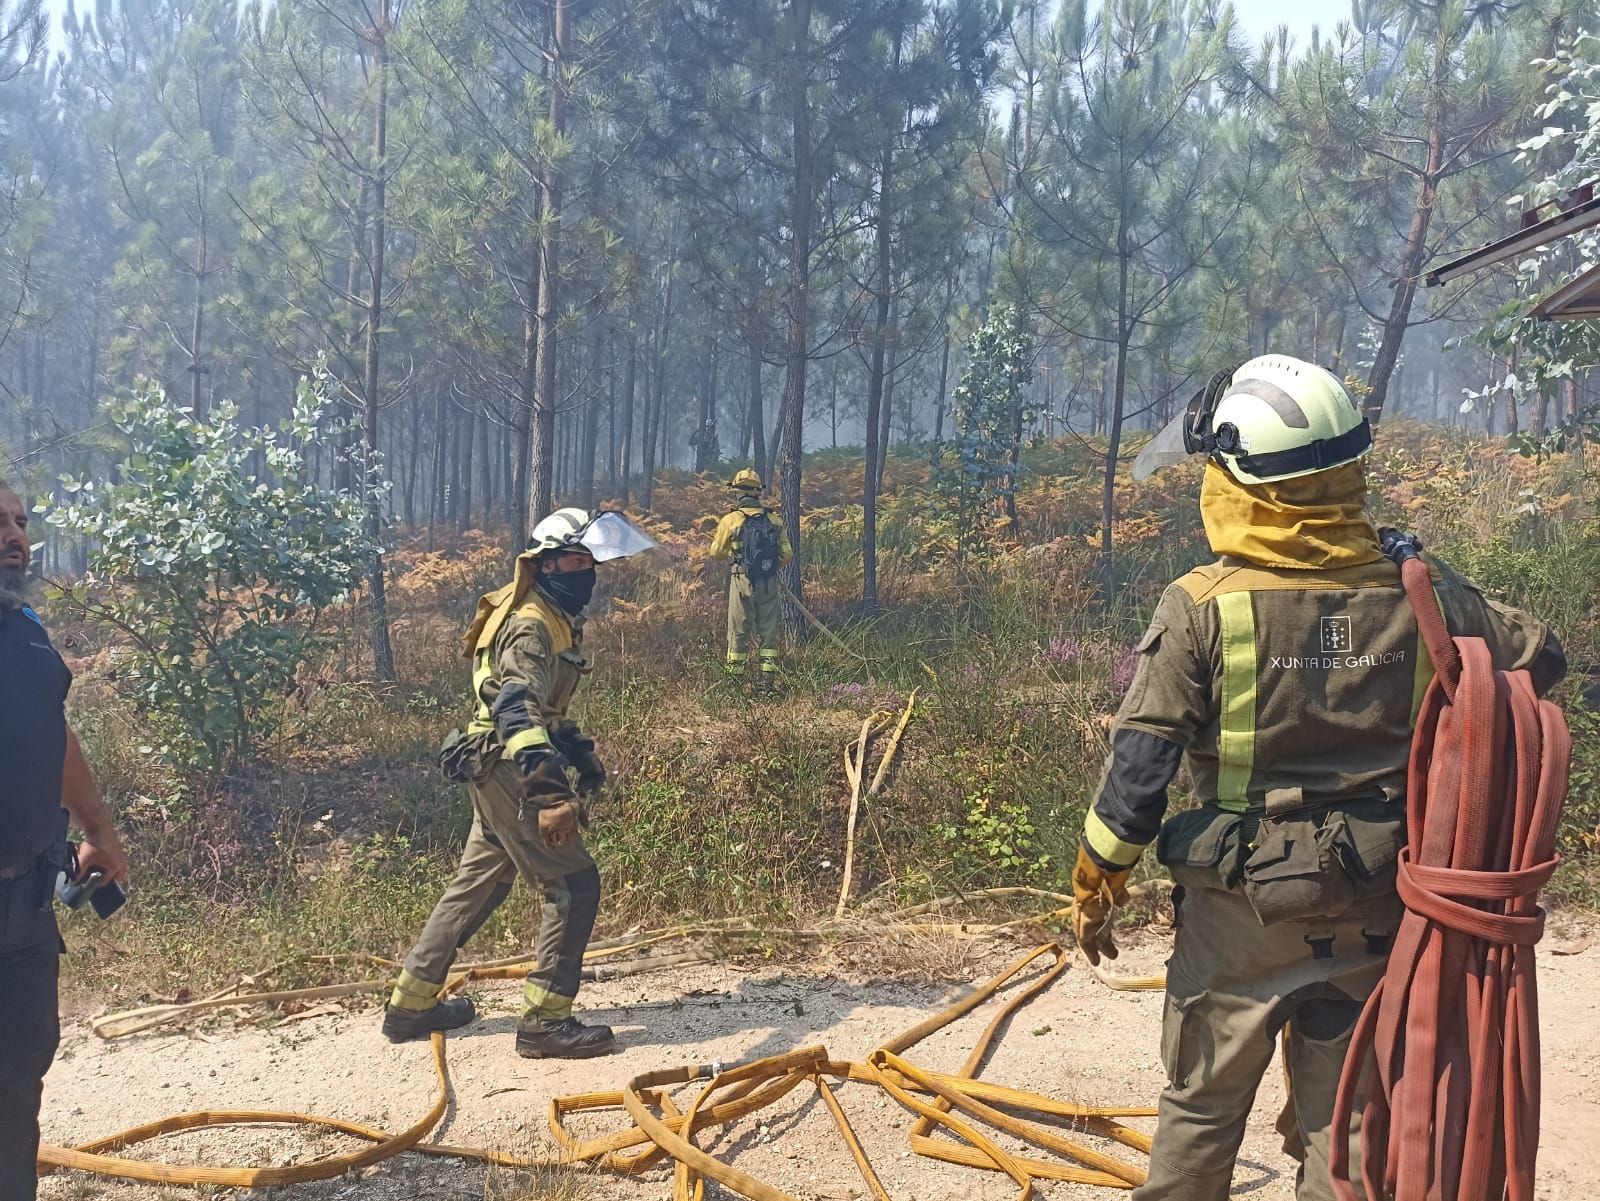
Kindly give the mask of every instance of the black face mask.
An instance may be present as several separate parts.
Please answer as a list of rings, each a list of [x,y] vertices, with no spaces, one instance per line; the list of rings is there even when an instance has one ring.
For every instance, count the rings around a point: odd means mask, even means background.
[[[539,578],[540,585],[562,610],[573,617],[581,613],[591,598],[596,584],[596,569],[592,567],[580,571],[542,573]]]

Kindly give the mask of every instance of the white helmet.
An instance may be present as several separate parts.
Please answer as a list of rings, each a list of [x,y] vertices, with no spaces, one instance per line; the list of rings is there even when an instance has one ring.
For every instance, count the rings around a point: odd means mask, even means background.
[[[1341,383],[1328,370],[1289,356],[1266,355],[1248,361],[1234,371],[1210,415],[1211,452],[1241,483],[1258,484],[1305,476],[1355,461],[1367,455],[1372,443],[1371,425]]]
[[[625,557],[658,547],[658,543],[619,512],[603,511],[592,514],[582,508],[566,507],[557,510],[538,522],[530,533],[528,552],[536,555],[560,550],[587,551],[599,562]]]
[[[536,554],[564,549],[577,550],[585,549],[582,544],[582,536],[590,521],[590,515],[586,510],[574,507],[567,507],[556,510],[538,522],[533,528],[530,534],[528,549]]]

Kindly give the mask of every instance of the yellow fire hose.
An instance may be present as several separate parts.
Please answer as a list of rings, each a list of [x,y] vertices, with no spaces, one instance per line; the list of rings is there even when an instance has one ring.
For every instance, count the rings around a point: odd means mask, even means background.
[[[1081,1106],[977,1079],[1000,1031],[1013,1014],[1049,987],[1068,966],[1066,950],[1054,942],[1034,949],[959,1001],[880,1046],[865,1062],[833,1061],[823,1047],[806,1048],[741,1064],[678,1067],[634,1077],[621,1091],[558,1097],[550,1103],[549,1124],[560,1153],[531,1159],[484,1148],[423,1143],[445,1115],[450,1089],[443,1033],[432,1034],[431,1049],[438,1088],[434,1103],[419,1120],[397,1135],[340,1119],[289,1112],[213,1109],[165,1118],[74,1148],[41,1146],[40,1174],[66,1168],[149,1183],[253,1188],[274,1187],[331,1178],[411,1150],[526,1169],[595,1165],[634,1176],[669,1158],[673,1161],[675,1201],[703,1201],[707,1178],[753,1201],[795,1201],[790,1195],[737,1169],[699,1146],[697,1134],[729,1125],[774,1104],[808,1080],[816,1087],[874,1201],[890,1201],[828,1080],[875,1085],[915,1116],[910,1145],[921,1156],[1004,1174],[1017,1184],[1022,1201],[1032,1197],[1035,1180],[1063,1180],[1127,1190],[1144,1181],[1144,1169],[1026,1119],[1071,1120],[1094,1136],[1145,1153],[1149,1137],[1123,1124],[1122,1118],[1154,1116],[1154,1109]],[[371,1143],[358,1152],[285,1167],[226,1167],[165,1164],[128,1159],[115,1153],[165,1135],[211,1127],[253,1125],[312,1126]],[[928,1071],[905,1060],[904,1052],[983,1005],[1045,955],[1053,964],[1000,1006],[956,1075]],[[572,1114],[619,1111],[634,1124],[609,1135],[581,1141],[566,1126]],[[523,960],[478,965],[455,972],[446,988],[454,990],[471,980],[519,975],[529,965]],[[114,1038],[175,1007],[155,1007],[96,1028]],[[1038,1158],[1011,1153],[979,1128],[986,1127],[1058,1158]],[[680,1108],[666,1090],[697,1082],[705,1084],[687,1108]],[[635,948],[661,939],[648,934],[595,949],[603,953]],[[279,994],[236,995],[225,1000],[240,1004]]]

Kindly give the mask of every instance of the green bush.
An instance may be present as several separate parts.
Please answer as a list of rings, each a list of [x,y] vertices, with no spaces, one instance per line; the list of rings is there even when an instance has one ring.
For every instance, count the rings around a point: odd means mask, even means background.
[[[1006,497],[1014,497],[1021,466],[1010,458],[1033,414],[1022,393],[1032,376],[1032,339],[1023,316],[1015,309],[1007,307],[996,310],[971,338],[967,371],[952,397],[956,436],[939,456],[933,480],[936,520],[949,526],[959,564],[989,549],[995,505]]]
[[[337,446],[348,433],[335,424],[327,379],[303,380],[292,417],[280,432],[240,427],[236,407],[225,403],[203,418],[170,401],[156,385],[145,383],[109,414],[128,451],[108,481],[64,479],[66,498],[47,513],[48,523],[90,545],[89,576],[60,595],[68,609],[110,629],[129,660],[120,678],[133,683],[139,709],[153,720],[149,751],[183,771],[214,780],[243,759],[274,727],[300,668],[326,641],[319,618],[355,590],[370,553],[359,497],[321,485],[306,456],[313,442]]]

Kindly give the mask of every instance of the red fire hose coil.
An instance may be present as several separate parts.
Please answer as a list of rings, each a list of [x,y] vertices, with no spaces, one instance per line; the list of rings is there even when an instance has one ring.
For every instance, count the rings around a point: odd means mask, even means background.
[[[1544,914],[1536,899],[1559,862],[1554,845],[1570,767],[1571,738],[1560,708],[1536,697],[1528,672],[1498,672],[1482,639],[1449,637],[1424,563],[1412,558],[1401,573],[1437,673],[1423,701],[1412,746],[1408,785],[1408,845],[1402,855],[1396,885],[1406,908],[1387,970],[1356,1026],[1336,1101],[1330,1162],[1333,1187],[1341,1201],[1354,1201],[1351,1118],[1360,1107],[1359,1178],[1370,1201],[1533,1201],[1539,1122],[1539,1048],[1534,946],[1544,932]]]

